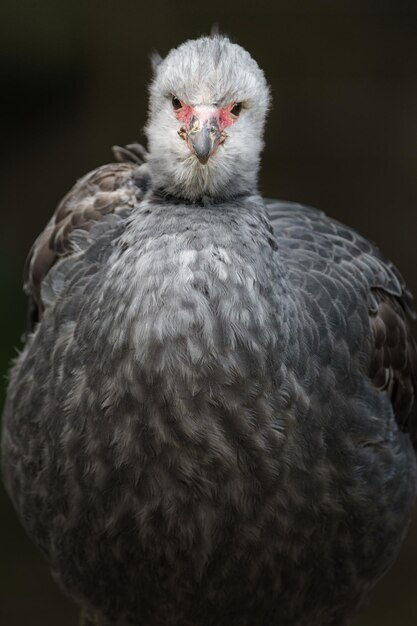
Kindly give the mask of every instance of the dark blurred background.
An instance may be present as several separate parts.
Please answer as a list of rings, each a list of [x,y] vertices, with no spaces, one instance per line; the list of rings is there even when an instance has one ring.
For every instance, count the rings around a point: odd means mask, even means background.
[[[265,70],[275,98],[267,129],[260,188],[265,195],[300,201],[319,207],[338,219],[346,222],[376,242],[401,270],[413,292],[417,294],[416,240],[417,228],[417,0],[291,0],[227,2],[216,0],[202,2],[118,0],[2,0],[0,10],[0,106],[1,110],[0,177],[0,371],[5,373],[17,348],[25,317],[25,301],[21,292],[21,273],[27,251],[59,200],[79,176],[112,158],[108,146],[141,139],[147,104],[147,85],[150,79],[149,53],[156,48],[162,55],[185,39],[209,32],[214,21],[237,42],[246,47]],[[6,495],[0,490],[0,626],[76,626],[77,609],[56,588],[43,561],[20,528]],[[397,563],[376,590],[358,622],[358,626],[417,626],[417,523],[416,519]],[[1,385],[0,406],[5,395]]]

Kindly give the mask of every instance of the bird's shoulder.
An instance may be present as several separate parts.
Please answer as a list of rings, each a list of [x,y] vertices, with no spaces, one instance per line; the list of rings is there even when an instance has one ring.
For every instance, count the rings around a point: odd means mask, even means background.
[[[120,222],[124,220],[131,210],[143,197],[149,184],[149,176],[146,161],[146,152],[140,144],[130,144],[125,147],[114,146],[113,151],[117,162],[101,166],[87,174],[79,180],[61,201],[45,228],[34,242],[27,258],[24,273],[24,288],[29,298],[28,329],[32,330],[35,324],[40,320],[48,299],[63,280],[64,274],[73,273],[82,251],[116,231]]]
[[[401,275],[392,262],[388,260],[376,246],[353,229],[329,217],[323,212],[310,207],[295,203],[271,200],[266,202],[268,213],[281,254],[288,264],[294,264],[306,274],[306,269],[317,275],[321,274],[342,279],[346,274],[353,282],[357,281],[357,288],[382,289],[391,295],[402,299],[403,303],[409,314],[413,315],[412,297]],[[372,301],[372,292],[368,293]]]
[[[299,290],[307,293],[312,306],[321,307],[321,312],[333,328],[342,326],[344,335],[354,344],[357,313],[362,310],[365,325],[361,332],[365,333],[365,342],[369,347],[367,373],[377,389],[389,395],[397,422],[402,430],[410,433],[415,446],[417,442],[417,349],[412,330],[415,314],[412,295],[396,267],[381,252],[375,245],[350,228],[327,216],[323,212],[300,204],[270,200],[266,204],[279,252],[287,265],[292,279]]]

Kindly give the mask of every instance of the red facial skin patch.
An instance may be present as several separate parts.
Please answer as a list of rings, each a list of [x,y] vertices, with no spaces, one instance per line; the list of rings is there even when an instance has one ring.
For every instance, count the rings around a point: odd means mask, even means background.
[[[235,123],[238,117],[230,113],[236,103],[231,104],[219,110],[219,126],[222,131],[229,126]]]
[[[206,116],[200,112],[197,113],[192,106],[186,104],[181,100],[181,108],[174,111],[177,118],[184,126],[187,131],[190,129],[190,124],[193,117],[199,118],[202,123],[206,120]],[[236,103],[233,103],[220,109],[216,109],[216,111],[207,115],[207,119],[216,116],[220,131],[222,131],[236,122],[237,117],[230,113]]]
[[[187,105],[182,101],[180,101],[182,105],[180,109],[176,110],[175,111],[175,112],[177,119],[181,121],[187,129],[189,129],[190,123],[193,116],[193,110],[191,106]]]

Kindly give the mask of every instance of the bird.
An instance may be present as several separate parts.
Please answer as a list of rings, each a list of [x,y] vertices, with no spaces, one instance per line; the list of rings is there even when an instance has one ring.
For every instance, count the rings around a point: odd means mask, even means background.
[[[81,607],[84,626],[345,626],[352,623],[372,588],[395,561],[408,526],[416,496],[417,350],[411,327],[415,316],[411,294],[397,269],[375,246],[353,230],[309,206],[262,197],[258,184],[265,121],[272,100],[265,74],[249,53],[226,35],[215,33],[182,43],[163,58],[154,53],[145,147],[138,143],[114,148],[115,161],[86,174],[65,196],[28,255],[24,286],[29,299],[26,340],[10,371],[2,434],[2,475],[23,528],[45,557],[57,583]]]

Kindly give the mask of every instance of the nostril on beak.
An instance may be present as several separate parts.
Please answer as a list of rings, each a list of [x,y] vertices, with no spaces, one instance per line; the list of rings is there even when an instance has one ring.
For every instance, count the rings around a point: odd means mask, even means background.
[[[181,139],[186,140],[187,134],[185,127],[181,127],[178,131],[178,134]]]

